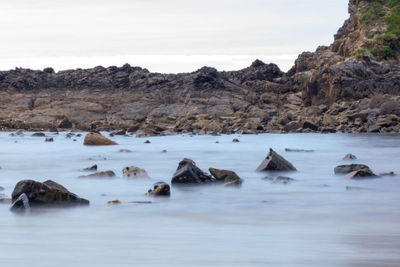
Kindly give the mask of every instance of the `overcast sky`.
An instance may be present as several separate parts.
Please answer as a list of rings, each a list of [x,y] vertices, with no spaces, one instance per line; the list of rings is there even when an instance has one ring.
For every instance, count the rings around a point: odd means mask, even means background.
[[[40,69],[51,65],[57,70],[72,68],[129,64],[148,68],[150,71],[165,72],[191,72],[205,65],[216,67],[220,70],[231,70],[246,67],[256,58],[269,62],[277,63],[283,70],[289,69],[300,51],[314,51],[320,44],[329,45],[333,40],[333,35],[348,16],[347,11],[347,0],[107,0],[0,0],[0,70],[15,68],[16,66]]]

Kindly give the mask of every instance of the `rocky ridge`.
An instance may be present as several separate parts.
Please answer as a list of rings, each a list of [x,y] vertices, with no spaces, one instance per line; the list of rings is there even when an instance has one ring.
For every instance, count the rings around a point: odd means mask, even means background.
[[[359,0],[350,0],[349,7],[350,17],[336,35],[334,43],[328,47],[320,47],[314,52],[307,52],[300,54],[292,69],[284,74],[276,64],[266,64],[256,59],[250,67],[237,71],[220,72],[213,68],[204,67],[192,73],[170,74],[151,73],[145,69],[126,64],[121,67],[100,67],[55,72],[50,67],[40,71],[18,68],[14,70],[0,72],[0,126],[1,130],[18,129],[41,130],[71,129],[88,130],[103,130],[124,129],[142,136],[151,135],[164,135],[188,132],[200,134],[227,133],[300,132],[400,132],[400,91],[399,40],[396,36],[396,15],[400,8],[397,0],[380,1],[380,15],[366,17],[370,9],[374,9],[377,1]],[[381,54],[387,44],[382,38],[386,33],[390,35],[392,53],[388,55]],[[372,53],[374,49],[381,52]]]

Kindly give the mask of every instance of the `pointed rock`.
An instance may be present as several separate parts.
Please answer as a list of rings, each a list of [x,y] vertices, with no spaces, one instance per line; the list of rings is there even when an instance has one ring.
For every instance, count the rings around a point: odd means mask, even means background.
[[[84,141],[84,145],[90,146],[94,146],[111,145],[117,145],[117,143],[97,133],[88,133],[85,137]]]
[[[190,159],[185,159],[180,162],[178,167],[171,181],[172,184],[194,184],[211,183],[216,181],[215,178],[205,173],[197,167],[194,161]]]
[[[272,149],[270,149],[270,152],[257,169],[257,171],[296,171],[296,168],[289,162],[277,153]]]

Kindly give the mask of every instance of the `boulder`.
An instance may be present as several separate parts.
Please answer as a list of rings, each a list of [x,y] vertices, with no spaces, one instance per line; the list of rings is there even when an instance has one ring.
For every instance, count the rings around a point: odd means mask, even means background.
[[[335,166],[334,173],[337,174],[348,174],[355,171],[361,170],[365,170],[370,171],[370,169],[367,165],[361,164],[350,164],[346,165],[340,165],[336,167]],[[372,174],[372,171],[371,172]]]
[[[94,165],[90,167],[84,168],[83,171],[97,171],[98,166],[97,165],[96,163],[95,165]]]
[[[143,143],[148,144],[152,143],[151,142],[150,140],[147,140]]]
[[[41,132],[36,132],[38,133],[34,133],[33,132],[32,137],[45,137],[46,135],[45,134]]]
[[[70,192],[63,186],[53,181],[49,180],[42,183],[32,180],[23,180],[17,183],[12,194],[12,199],[15,205],[17,200],[22,201],[23,206],[26,207],[25,203],[26,199],[25,197],[21,197],[21,195],[25,194],[28,200],[30,206],[38,205],[53,204],[65,206],[68,205],[88,205],[89,201],[85,199],[77,197],[79,196]],[[21,206],[21,201],[18,205]]]
[[[270,151],[267,156],[259,166],[258,165],[257,171],[296,171],[296,168],[289,162],[277,153],[272,149],[270,149]]]
[[[85,137],[84,141],[84,145],[93,146],[112,145],[117,145],[117,143],[97,133],[88,133]]]
[[[318,131],[318,126],[313,123],[309,121],[305,121],[303,124],[303,129],[308,129],[314,131]]]
[[[216,181],[217,180],[213,177],[207,174],[198,168],[193,160],[185,158],[180,162],[176,171],[173,176],[172,180],[171,181],[172,184],[196,184],[211,183]]]
[[[222,182],[226,184],[233,185],[238,184],[236,185],[240,185],[242,181],[242,180],[235,172],[228,170],[224,170],[212,168],[209,168],[209,170],[211,174],[216,180],[218,182]]]
[[[78,177],[80,178],[112,178],[116,176],[114,172],[112,171],[100,171],[102,172],[98,172],[91,174],[83,176]]]
[[[159,182],[154,184],[153,189],[147,190],[149,191],[145,194],[148,196],[168,196],[169,198],[170,194],[170,187],[167,183],[161,182]]]
[[[349,153],[350,154],[348,154],[342,159],[345,160],[354,160],[358,158],[354,155]]]
[[[126,167],[122,170],[123,174],[124,177],[131,178],[150,178],[145,170],[134,166],[129,166],[131,167]]]

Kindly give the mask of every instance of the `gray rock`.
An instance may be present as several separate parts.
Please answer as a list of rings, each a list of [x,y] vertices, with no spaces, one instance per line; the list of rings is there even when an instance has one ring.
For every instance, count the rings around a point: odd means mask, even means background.
[[[172,184],[196,184],[211,183],[216,181],[217,180],[213,177],[205,173],[197,167],[194,161],[190,159],[185,158],[180,162],[176,171],[171,181]]]
[[[370,168],[366,165],[362,164],[349,164],[347,165],[340,165],[336,167],[335,166],[334,173],[337,174],[348,174],[351,172],[357,171],[360,170],[369,170],[370,172]]]
[[[296,168],[289,162],[273,150],[271,148],[270,151],[267,156],[259,166],[256,171],[296,171]]]
[[[216,180],[218,182],[222,182],[226,184],[233,185],[238,184],[236,185],[240,185],[242,183],[242,179],[234,172],[229,170],[224,170],[212,168],[209,168],[209,170],[211,174]]]
[[[28,197],[25,193],[22,193],[13,203],[11,208],[10,209],[11,211],[16,212],[29,212],[30,210],[29,198]]]
[[[83,176],[79,176],[79,178],[112,178],[116,177],[115,173],[112,171],[100,171],[102,172],[98,172],[91,174]]]
[[[345,160],[354,160],[358,158],[354,155],[349,153],[350,154],[348,154],[342,159]]]
[[[95,165],[94,165],[90,167],[84,168],[83,171],[97,171],[98,167],[96,163]]]

